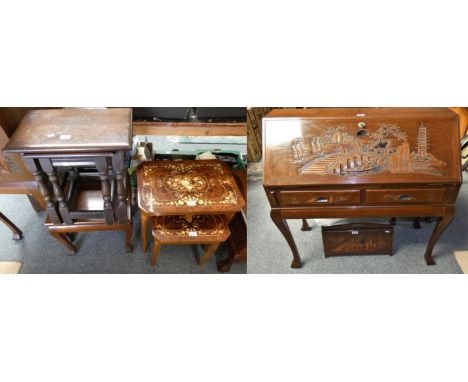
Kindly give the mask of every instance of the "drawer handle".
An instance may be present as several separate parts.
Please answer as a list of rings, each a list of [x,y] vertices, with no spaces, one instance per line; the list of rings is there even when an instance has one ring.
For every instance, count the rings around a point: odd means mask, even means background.
[[[403,201],[407,201],[412,200],[412,196],[410,195],[400,195],[398,199]]]
[[[328,198],[324,197],[319,197],[314,201],[317,203],[328,203]]]

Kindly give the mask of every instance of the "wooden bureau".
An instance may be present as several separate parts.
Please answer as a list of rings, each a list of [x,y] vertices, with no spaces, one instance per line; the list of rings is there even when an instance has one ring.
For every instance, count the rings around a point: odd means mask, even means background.
[[[301,259],[289,228],[286,219],[327,218],[420,217],[437,217],[437,222],[425,252],[425,260],[428,265],[433,265],[432,250],[437,241],[454,217],[456,199],[462,181],[461,172],[460,142],[457,116],[447,108],[332,108],[328,109],[284,109],[274,110],[263,119],[264,177],[264,187],[271,206],[271,217],[287,241],[293,253],[292,268],[301,267]]]

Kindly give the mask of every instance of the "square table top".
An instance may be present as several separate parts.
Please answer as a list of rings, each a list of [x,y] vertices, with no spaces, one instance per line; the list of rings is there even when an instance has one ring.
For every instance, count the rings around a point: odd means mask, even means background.
[[[23,118],[8,142],[5,150],[10,152],[37,153],[84,152],[131,150],[132,142],[132,114],[130,108],[103,108],[97,109],[74,108],[70,109],[57,109],[35,110],[28,112]]]
[[[169,160],[167,161],[151,161],[140,164],[137,171],[138,193],[138,203],[141,210],[146,214],[153,215],[217,214],[240,211],[245,206],[245,201],[227,164],[219,160],[189,160],[179,161]]]

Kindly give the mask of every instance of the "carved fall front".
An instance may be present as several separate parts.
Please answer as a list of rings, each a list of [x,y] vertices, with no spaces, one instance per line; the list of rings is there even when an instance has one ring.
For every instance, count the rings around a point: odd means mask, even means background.
[[[419,127],[416,145],[412,148],[408,141],[406,133],[401,131],[399,125],[383,123],[375,132],[370,133],[365,130],[361,130],[355,135],[348,134],[342,126],[328,128],[323,134],[316,136],[306,136],[292,139],[289,147],[291,162],[296,164],[298,174],[305,174],[354,176],[379,173],[408,174],[416,173],[440,176],[444,175],[444,168],[448,164],[440,160],[430,153],[430,138],[428,129],[422,122]]]

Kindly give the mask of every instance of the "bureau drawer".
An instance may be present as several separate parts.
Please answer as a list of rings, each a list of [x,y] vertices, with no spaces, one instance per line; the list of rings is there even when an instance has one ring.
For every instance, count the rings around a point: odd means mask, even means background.
[[[351,190],[335,191],[331,190],[319,191],[301,191],[297,190],[295,191],[280,191],[277,195],[281,206],[311,206],[347,204],[360,204],[360,190]]]
[[[365,198],[367,204],[393,204],[416,203],[436,203],[444,201],[445,189],[443,188],[436,188],[432,189],[422,189],[412,190],[404,189],[382,190],[367,190]]]

